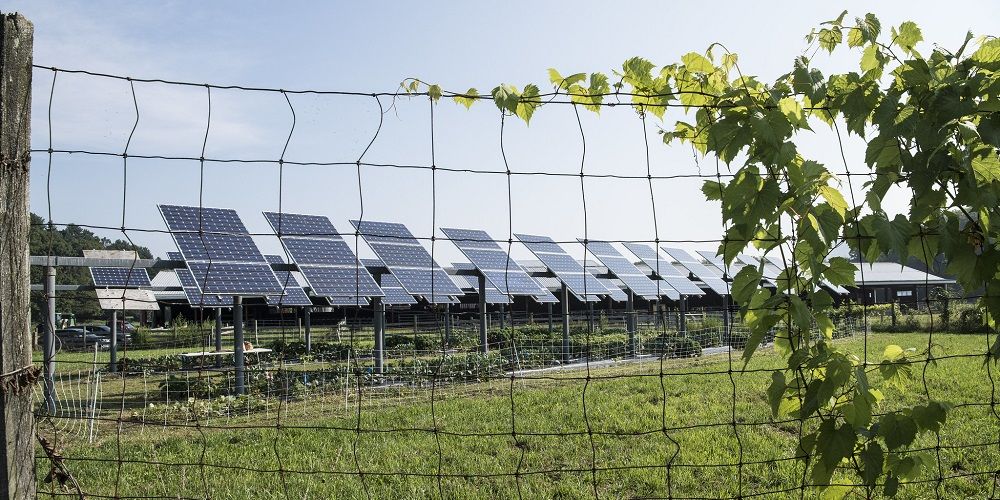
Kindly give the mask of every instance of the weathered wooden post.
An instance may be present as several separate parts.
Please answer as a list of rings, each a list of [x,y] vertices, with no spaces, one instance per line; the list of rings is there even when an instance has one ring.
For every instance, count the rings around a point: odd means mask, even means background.
[[[30,123],[33,35],[33,24],[19,14],[0,14],[2,22],[0,29],[0,371],[3,375],[3,387],[13,387],[4,391],[0,430],[3,434],[0,470],[0,499],[31,498],[36,496],[35,461],[35,425],[31,405],[31,389],[39,371],[32,364],[32,334],[30,326],[29,235],[30,226],[29,207]],[[8,386],[8,377],[17,383]]]

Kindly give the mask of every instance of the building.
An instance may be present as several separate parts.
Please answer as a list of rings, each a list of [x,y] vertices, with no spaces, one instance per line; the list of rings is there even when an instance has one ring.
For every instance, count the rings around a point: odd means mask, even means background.
[[[894,262],[877,262],[868,264],[861,264],[855,274],[855,281],[857,286],[851,288],[851,299],[860,303],[872,304],[893,302],[904,303],[916,303],[925,301],[929,296],[933,298],[936,291],[955,284],[955,280],[938,276]]]

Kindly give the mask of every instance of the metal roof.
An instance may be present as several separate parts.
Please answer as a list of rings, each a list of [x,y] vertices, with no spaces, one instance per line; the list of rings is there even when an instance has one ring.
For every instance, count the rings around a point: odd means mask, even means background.
[[[903,265],[891,262],[877,262],[869,264],[862,264],[855,274],[855,281],[858,286],[899,285],[922,285],[926,284],[937,285],[953,284],[957,282],[953,279],[945,278]]]

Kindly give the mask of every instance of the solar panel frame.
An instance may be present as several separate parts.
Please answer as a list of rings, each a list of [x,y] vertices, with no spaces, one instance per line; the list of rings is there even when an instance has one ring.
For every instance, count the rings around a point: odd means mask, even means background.
[[[204,294],[255,296],[264,296],[274,294],[281,288],[275,275],[254,242],[236,211],[231,209],[160,204],[158,209],[200,290]]]
[[[680,295],[673,287],[668,284],[653,281],[630,260],[624,257],[610,242],[594,241],[589,241],[586,246],[588,251],[594,255],[613,274],[620,280],[636,295],[647,300],[656,300],[662,295],[674,300],[680,299]]]
[[[400,282],[406,291],[413,295],[432,297],[463,295],[461,288],[450,279],[447,274],[433,259],[430,255],[403,224],[365,220],[350,220],[351,224],[355,227],[378,257]],[[449,302],[431,302],[435,303],[451,303]]]
[[[122,288],[148,287],[152,286],[150,280],[147,270],[143,268],[117,267],[90,267],[89,269],[95,287]]]
[[[573,292],[580,296],[606,295],[610,292],[598,279],[588,272],[585,267],[574,259],[550,238],[542,236],[515,233],[515,235],[553,274]]]
[[[706,294],[698,286],[681,273],[669,262],[661,257],[658,251],[651,247],[642,244],[625,242],[624,246],[637,257],[666,283],[677,291],[680,295],[693,296],[700,296]]]
[[[265,296],[267,304],[282,307],[309,306],[313,305],[312,301],[296,279],[292,272],[288,271],[274,272],[283,288],[284,293],[279,296]],[[284,258],[278,255],[265,255],[265,258],[269,264],[285,264]]]
[[[661,250],[667,253],[667,255],[675,259],[682,266],[704,283],[717,294],[722,295],[727,295],[731,294],[729,285],[717,273],[706,266],[685,250],[678,248],[661,246]]]
[[[498,244],[484,231],[480,230],[449,228],[441,228],[441,230],[470,262],[474,269],[478,269],[495,288],[499,292],[509,295],[530,295],[541,294],[545,289],[533,278]]]
[[[336,305],[351,305],[342,303],[353,297],[381,297],[385,294],[366,267],[358,258],[328,217],[317,215],[269,212],[263,212],[265,218],[277,235],[278,231],[276,224],[292,221],[288,233],[283,225],[279,240],[291,259],[298,265],[301,275],[314,295],[324,297]]]

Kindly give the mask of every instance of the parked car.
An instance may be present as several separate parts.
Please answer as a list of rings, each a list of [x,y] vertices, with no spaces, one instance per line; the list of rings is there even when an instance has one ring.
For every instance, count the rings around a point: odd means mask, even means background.
[[[84,328],[76,327],[74,328],[62,329],[55,331],[57,345],[66,348],[89,348],[97,345],[98,349],[107,349],[110,345],[110,340],[93,333],[87,333]]]
[[[127,321],[122,320],[118,320],[118,325],[117,329],[119,333],[131,334],[136,332],[134,325]],[[106,324],[107,328],[110,329],[112,322],[111,320],[108,320]]]
[[[87,333],[96,335],[102,338],[110,340],[111,336],[111,329],[109,326],[99,325],[86,325],[82,327]],[[119,330],[117,333],[117,341],[119,345],[125,345],[129,340],[129,334]]]

